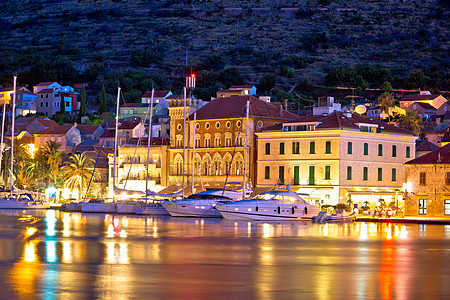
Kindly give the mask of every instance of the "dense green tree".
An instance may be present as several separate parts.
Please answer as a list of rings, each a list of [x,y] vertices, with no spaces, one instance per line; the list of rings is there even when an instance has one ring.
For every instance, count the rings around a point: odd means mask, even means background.
[[[272,90],[276,83],[277,76],[273,73],[266,73],[261,79],[259,83],[258,89],[260,94],[268,93]]]
[[[391,83],[387,81],[385,81],[380,87],[380,89],[384,92],[391,92],[393,89]]]
[[[393,108],[395,105],[395,100],[391,92],[385,92],[379,96],[378,99],[381,111],[387,114],[388,118],[388,120],[389,124],[391,120],[390,115],[390,108]]]
[[[417,111],[407,110],[405,114],[405,115],[400,116],[400,120],[399,126],[402,128],[409,130],[418,135],[422,134],[421,133],[421,129],[424,128],[419,115],[417,115]]]
[[[84,154],[72,154],[69,159],[62,168],[62,172],[65,186],[72,190],[77,189],[78,191],[78,201],[81,201],[82,196],[86,194],[86,189],[92,176],[97,179],[101,178],[98,171],[94,170],[95,161],[90,157]]]
[[[406,83],[407,87],[412,88],[422,88],[425,86],[425,82],[426,78],[424,73],[421,70],[411,71],[406,81]]]

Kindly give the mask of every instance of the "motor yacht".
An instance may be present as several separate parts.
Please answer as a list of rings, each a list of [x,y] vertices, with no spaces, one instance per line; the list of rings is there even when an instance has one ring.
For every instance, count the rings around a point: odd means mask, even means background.
[[[262,193],[251,199],[218,204],[214,207],[225,219],[242,220],[268,221],[275,220],[291,220],[310,219],[318,214],[319,208],[306,202],[300,195],[288,189],[274,189],[274,190]]]
[[[238,191],[218,189],[208,189],[192,195],[184,199],[172,201],[163,201],[162,205],[168,212],[171,216],[186,217],[222,217],[220,213],[214,208],[215,204],[235,201],[242,197],[242,192]]]
[[[117,203],[115,202],[109,202],[105,199],[92,199],[88,201],[90,202],[82,202],[81,205],[81,211],[84,213],[116,213],[117,211]]]
[[[48,202],[44,201],[39,201],[34,199],[31,194],[21,194],[17,195],[13,195],[13,197],[5,197],[0,199],[0,209],[46,209],[50,208],[50,204]]]

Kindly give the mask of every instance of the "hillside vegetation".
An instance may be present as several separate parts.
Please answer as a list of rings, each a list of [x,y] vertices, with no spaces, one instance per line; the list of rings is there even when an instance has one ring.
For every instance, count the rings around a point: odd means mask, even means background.
[[[138,101],[139,93],[152,87],[180,89],[183,83],[182,78],[192,70],[199,74],[197,94],[204,98],[210,97],[217,88],[236,83],[261,84],[259,91],[269,93],[276,84],[286,91],[295,84],[297,92],[311,95],[313,87],[342,85],[358,88],[357,93],[362,93],[367,86],[378,87],[387,80],[395,88],[427,88],[437,90],[449,90],[449,13],[447,1],[358,1],[352,0],[272,1],[264,0],[242,1],[205,1],[171,0],[164,1],[120,0],[11,0],[0,5],[2,40],[0,47],[0,73],[2,82],[8,85],[12,72],[19,72],[22,81],[33,85],[39,81],[56,80],[65,84],[88,80],[97,91],[104,84],[108,93],[113,93],[118,80],[123,85],[130,101]]]

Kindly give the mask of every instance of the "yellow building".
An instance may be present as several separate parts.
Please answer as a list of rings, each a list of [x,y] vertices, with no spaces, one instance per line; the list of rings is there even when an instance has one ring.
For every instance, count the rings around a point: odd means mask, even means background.
[[[149,157],[148,168],[148,188],[154,191],[158,191],[167,186],[167,156],[169,145],[165,139],[158,138],[152,139],[152,144],[148,149],[147,142],[147,138],[141,138],[140,140],[134,139],[118,148],[117,167],[117,176],[116,187],[129,190],[144,192],[146,187],[147,173],[147,157]],[[113,154],[109,154],[109,179],[110,177],[109,191],[112,191],[112,182],[114,167],[114,163]]]
[[[388,124],[372,120],[357,114],[334,112],[327,116],[308,116],[302,117],[293,122],[287,122],[266,128],[261,132],[257,134],[257,186],[272,186],[279,182],[291,185],[297,192],[308,194],[311,202],[318,204],[330,204],[345,203],[349,200],[361,207],[367,200],[372,208],[376,206],[379,199],[384,199],[387,204],[394,201],[402,195],[401,189],[405,179],[405,169],[403,164],[414,157],[415,137],[411,132]]]
[[[407,162],[405,165],[406,169],[405,216],[446,218],[450,219],[450,145],[446,145],[429,153]]]
[[[427,91],[421,91],[419,95],[408,95],[403,97],[400,101],[400,106],[402,109],[406,109],[414,103],[418,102],[419,103],[426,103],[432,106],[436,109],[438,109],[444,104],[448,101],[447,100],[446,98],[439,94],[432,94]]]
[[[254,133],[260,131],[262,127],[272,125],[277,122],[295,119],[297,116],[282,109],[279,105],[262,101],[252,96],[235,96],[215,99],[197,111],[195,126],[193,113],[189,116],[186,140],[185,179],[185,186],[191,186],[192,180],[192,167],[193,147],[195,142],[194,182],[198,187],[202,182],[204,186],[222,186],[226,182],[243,182],[245,134],[248,129],[248,159],[246,168],[249,181],[254,184],[255,178],[256,148]],[[169,151],[170,162],[169,171],[169,184],[181,186],[183,181],[183,119],[182,114],[183,108],[179,109],[171,105],[169,109],[171,114],[171,147]],[[246,127],[246,111],[247,99],[250,103],[249,116],[249,125]]]
[[[222,89],[216,92],[217,98],[225,97],[240,96],[256,95],[256,87],[252,85],[234,85],[236,86],[232,86],[227,90],[222,90]]]

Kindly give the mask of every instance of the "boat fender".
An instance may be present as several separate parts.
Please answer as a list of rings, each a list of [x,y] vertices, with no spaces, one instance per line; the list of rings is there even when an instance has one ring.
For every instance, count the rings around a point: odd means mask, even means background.
[[[280,206],[278,206],[277,211],[279,215],[280,213]]]
[[[295,209],[296,208],[292,207],[292,214],[295,214]]]
[[[117,209],[117,204],[114,204],[114,209]]]

